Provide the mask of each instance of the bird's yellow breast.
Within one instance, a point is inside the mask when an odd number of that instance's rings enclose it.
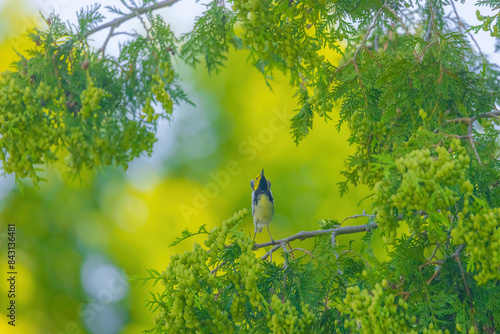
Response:
[[[267,225],[271,222],[274,212],[274,205],[267,196],[261,195],[257,202],[255,206],[254,215],[254,223],[257,225]]]

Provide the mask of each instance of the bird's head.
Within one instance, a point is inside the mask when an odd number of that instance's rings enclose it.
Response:
[[[255,180],[251,180],[251,186],[254,191],[258,189],[261,190],[270,190],[271,186],[271,185],[270,181],[266,179],[264,173],[264,169],[262,169],[262,172],[256,176]]]

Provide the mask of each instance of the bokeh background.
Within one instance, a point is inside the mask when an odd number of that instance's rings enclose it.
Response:
[[[289,121],[298,106],[285,76],[277,76],[272,83],[272,91],[267,87],[261,74],[247,62],[246,52],[232,52],[225,67],[218,75],[208,75],[204,68],[191,69],[178,62],[177,69],[196,108],[186,104],[176,107],[173,121],[161,123],[152,157],[142,157],[132,162],[128,171],[111,168],[83,173],[81,180],[68,180],[56,165],[48,170],[39,190],[33,190],[29,182],[20,188],[14,186],[14,177],[0,177],[0,241],[5,252],[6,223],[17,224],[17,320],[15,328],[8,326],[4,317],[0,324],[0,333],[97,333],[101,334],[138,333],[153,326],[152,315],[144,307],[150,291],[157,291],[150,285],[142,286],[130,278],[147,276],[146,269],[163,270],[168,264],[170,255],[190,249],[193,241],[201,242],[202,238],[186,241],[174,247],[168,247],[184,228],[195,230],[204,223],[209,230],[241,208],[250,208],[250,182],[263,168],[271,183],[276,205],[275,216],[270,228],[275,239],[317,228],[317,221],[323,219],[343,219],[370,209],[370,200],[359,202],[369,194],[366,188],[353,189],[341,199],[336,183],[342,180],[340,172],[344,167],[344,161],[353,148],[348,146],[346,128],[339,133],[335,130],[336,115],[327,123],[317,117],[312,133],[298,146],[293,143],[289,130]],[[44,0],[0,0],[0,72],[7,70],[17,56],[13,48],[21,52],[31,45],[23,34],[28,29],[42,25],[38,11],[44,14],[54,11],[69,21],[76,19],[74,12],[94,1]],[[189,31],[196,16],[203,12],[203,4],[188,0],[183,0],[172,7],[161,11],[178,35]],[[252,218],[248,216],[240,227],[245,233],[253,234]],[[7,284],[0,285],[1,309],[6,310]],[[121,28],[141,31],[140,23],[132,21]],[[376,254],[382,258],[387,250],[380,244],[376,244]],[[115,39],[108,47],[109,52],[117,53],[118,43]],[[260,242],[269,241],[265,231],[256,238]],[[339,241],[346,243],[351,239],[359,240],[359,236],[344,237]],[[351,224],[366,223],[364,218],[345,222]],[[97,46],[106,34],[94,36]],[[119,1],[101,1],[102,5],[111,4],[119,5]],[[332,60],[338,60],[338,54],[325,54]],[[2,278],[6,271],[6,261],[2,260]]]

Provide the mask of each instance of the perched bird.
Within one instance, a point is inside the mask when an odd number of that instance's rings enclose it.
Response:
[[[264,169],[260,174],[256,176],[255,180],[251,180],[252,196],[252,213],[254,221],[255,229],[254,240],[256,235],[256,234],[262,232],[263,227],[266,226],[272,241],[274,241],[269,230],[269,225],[272,220],[274,212],[274,202],[272,194],[270,190],[271,186],[271,182],[266,179],[264,175]]]

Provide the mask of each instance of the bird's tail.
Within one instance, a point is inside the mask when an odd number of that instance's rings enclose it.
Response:
[[[255,225],[255,233],[258,233],[262,232],[263,228],[263,226],[261,225]]]

